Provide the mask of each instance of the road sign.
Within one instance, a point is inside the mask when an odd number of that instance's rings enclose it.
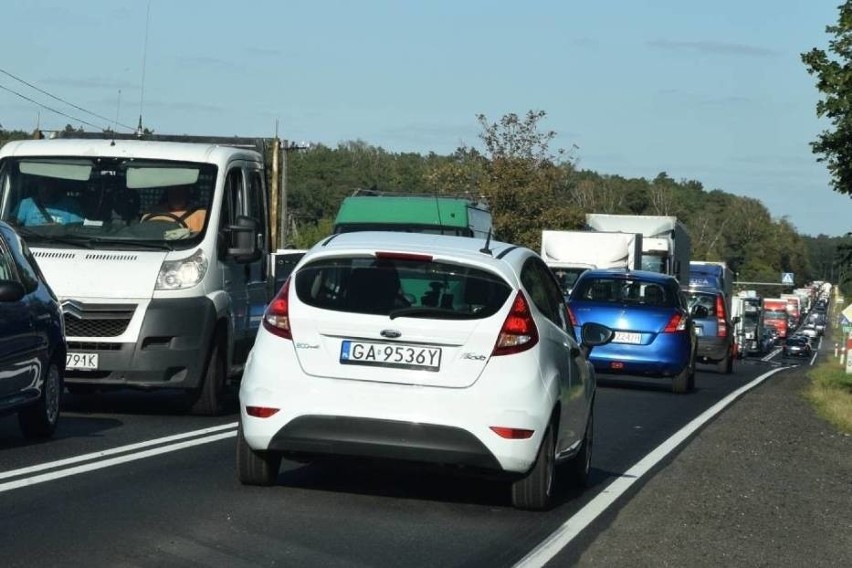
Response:
[[[781,283],[787,285],[793,285],[794,283],[794,273],[782,273],[781,276]]]

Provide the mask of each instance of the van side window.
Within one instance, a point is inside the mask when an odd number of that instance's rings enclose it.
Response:
[[[252,170],[249,174],[249,206],[248,215],[258,221],[263,225],[264,223],[266,214],[264,206],[265,200],[263,182],[261,176],[261,172],[257,170]]]
[[[232,225],[236,222],[236,217],[245,213],[244,202],[242,169],[238,167],[234,167],[228,173],[226,180],[222,204],[222,214],[220,220],[220,224],[221,228]]]

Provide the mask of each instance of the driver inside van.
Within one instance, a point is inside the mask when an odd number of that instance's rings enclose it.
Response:
[[[206,210],[191,205],[190,192],[190,187],[185,185],[171,186],[165,192],[165,200],[151,211],[143,216],[142,221],[171,221],[177,223],[193,232],[199,232],[203,229],[206,217]]]
[[[14,216],[21,225],[26,226],[79,223],[83,222],[82,211],[77,202],[63,192],[61,188],[48,181],[41,183],[31,197],[22,199]]]

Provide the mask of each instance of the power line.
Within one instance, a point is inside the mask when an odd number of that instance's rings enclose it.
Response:
[[[25,85],[64,104],[66,104],[76,109],[103,120],[107,121],[107,123],[112,121],[108,118],[97,114],[52,94],[1,68],[0,67],[0,72]],[[116,120],[115,124],[116,124],[132,131],[136,130],[134,128],[120,123]]]
[[[75,121],[92,127],[102,131],[106,129],[88,122],[43,104],[16,91],[0,84],[0,89],[7,91],[23,99],[33,103],[45,109]]]

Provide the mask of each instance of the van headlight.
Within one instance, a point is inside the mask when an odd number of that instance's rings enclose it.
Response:
[[[196,253],[185,259],[163,262],[157,278],[155,290],[174,290],[188,288],[199,284],[204,277],[208,267],[208,260],[200,248]]]

